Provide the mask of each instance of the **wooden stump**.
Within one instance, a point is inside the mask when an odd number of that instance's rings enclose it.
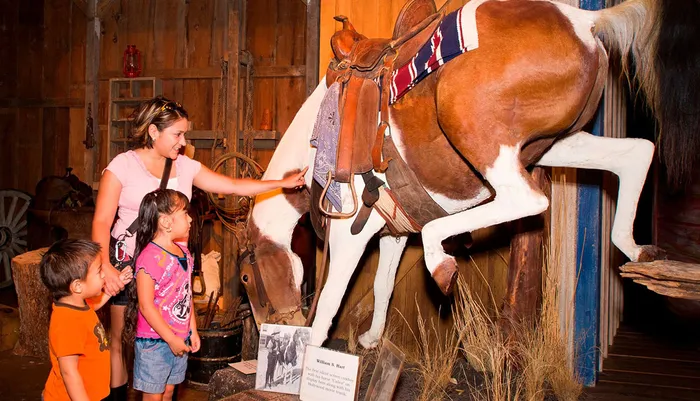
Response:
[[[259,335],[256,323],[252,314],[252,313],[243,320],[243,326],[241,360],[252,360],[257,359],[259,338]]]
[[[631,278],[634,282],[644,285],[650,290],[669,297],[680,298],[694,300],[700,300],[700,265],[669,260],[659,260],[651,262],[628,262],[620,268],[622,277]]]
[[[209,397],[209,401],[213,401],[220,400],[233,395],[242,393],[255,388],[256,375],[252,374],[246,375],[233,368],[225,368],[217,371],[213,374],[208,384]]]
[[[49,248],[43,248],[27,252],[12,259],[12,270],[14,283],[18,298],[20,323],[19,338],[13,352],[17,355],[48,358],[48,331],[52,300],[50,293],[41,281],[39,267],[41,258]]]

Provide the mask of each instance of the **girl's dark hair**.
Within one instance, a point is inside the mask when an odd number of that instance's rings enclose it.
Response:
[[[138,313],[138,302],[136,284],[136,275],[138,267],[138,256],[155,237],[158,231],[158,220],[162,214],[170,215],[180,210],[189,210],[189,199],[181,192],[170,189],[159,189],[145,195],[140,205],[138,216],[139,226],[136,233],[136,243],[134,255],[134,279],[125,289],[129,298],[124,317],[124,328],[122,332],[122,349],[125,362],[131,360],[134,346]]]
[[[188,118],[188,114],[181,104],[170,100],[162,96],[158,96],[142,103],[134,110],[133,117],[133,131],[129,137],[131,144],[136,148],[153,148],[153,140],[148,133],[148,129],[151,124],[155,125],[160,132],[170,126],[178,120],[182,118]]]

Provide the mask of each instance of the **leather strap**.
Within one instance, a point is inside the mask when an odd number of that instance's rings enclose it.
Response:
[[[384,138],[386,129],[389,127],[389,107],[391,80],[391,73],[393,65],[394,57],[388,57],[385,59],[383,71],[381,79],[380,122],[378,126],[373,147],[371,153],[374,170],[380,173],[384,173],[388,167],[389,158],[382,160]]]
[[[335,181],[342,183],[349,183],[352,176],[352,166],[356,119],[357,110],[360,92],[364,80],[352,74],[342,91],[343,95],[343,99],[341,122],[338,144],[338,151],[336,164]]]
[[[170,174],[172,169],[172,164],[173,160],[167,156],[165,163],[164,168],[159,187],[161,190],[166,188],[168,183]],[[133,236],[136,232],[139,226],[139,221],[138,216],[127,229],[128,236]]]

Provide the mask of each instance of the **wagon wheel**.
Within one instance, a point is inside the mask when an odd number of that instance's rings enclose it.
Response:
[[[253,201],[254,197],[242,196],[233,196],[233,207],[222,206],[222,202],[218,199],[215,194],[208,193],[209,200],[215,207],[217,215],[224,225],[234,232],[236,223],[242,222],[246,218]],[[221,156],[212,166],[212,170],[216,171],[228,161],[230,161],[228,165],[229,171],[234,170],[236,178],[244,178],[261,179],[263,172],[263,168],[253,159],[241,153],[235,152],[231,152]]]
[[[17,190],[0,190],[0,268],[4,273],[4,280],[0,282],[0,288],[8,287],[12,284],[11,267],[11,261],[14,256],[24,253],[27,249],[27,210],[31,201],[31,195]]]

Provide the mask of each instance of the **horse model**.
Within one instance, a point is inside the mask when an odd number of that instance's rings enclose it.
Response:
[[[447,237],[545,212],[549,201],[525,170],[531,166],[571,167],[611,171],[619,177],[619,194],[611,239],[631,261],[650,261],[663,256],[663,251],[651,245],[637,245],[632,234],[638,200],[656,148],[652,142],[640,139],[598,137],[582,130],[597,111],[608,71],[608,53],[621,58],[623,71],[638,84],[656,117],[660,131],[660,155],[670,175],[677,182],[685,181],[699,150],[693,135],[700,125],[700,79],[697,75],[700,49],[697,43],[700,5],[696,0],[630,0],[608,9],[588,11],[550,1],[522,0],[473,0],[460,11],[478,35],[478,44],[438,68],[391,105],[381,104],[380,134],[369,143],[372,157],[378,143],[382,158],[373,157],[369,164],[353,162],[349,182],[340,181],[342,218],[332,218],[326,237],[330,250],[327,283],[320,295],[310,344],[322,345],[350,280],[370,238],[390,225],[392,235],[380,236],[380,261],[374,285],[375,306],[371,329],[359,338],[363,347],[375,346],[382,333],[398,263],[409,232],[421,231],[426,267],[442,292],[449,293],[456,279],[456,259],[445,253],[441,243]],[[348,20],[331,41],[335,55],[326,77],[301,107],[274,153],[264,179],[278,179],[311,165],[305,183],[312,189],[313,163],[317,151],[309,145],[318,111],[333,88],[347,88],[356,80],[391,82],[388,73],[412,59],[417,41],[427,42],[441,16],[426,18],[436,13],[432,1],[409,1],[405,10],[420,4],[426,12],[418,18],[399,18],[393,40],[368,39],[354,31]],[[240,257],[241,276],[258,323],[265,321],[303,325],[300,294],[302,263],[290,249],[291,235],[299,217],[310,210],[309,191],[275,192],[258,196],[247,226],[247,247]],[[399,164],[429,197],[427,202],[396,201],[390,212],[377,207],[356,210],[366,183],[359,173],[371,172],[385,183],[384,192],[401,190],[391,176]],[[435,202],[443,212],[426,217],[408,211],[415,203]],[[352,94],[341,90],[343,126]],[[409,223],[401,225],[390,219],[402,213]],[[382,103],[386,98],[386,85],[381,86]],[[360,96],[356,109],[370,96]],[[364,221],[357,227],[357,216],[364,214]],[[627,60],[628,54],[634,62],[634,73]],[[366,148],[359,156],[371,154]]]

